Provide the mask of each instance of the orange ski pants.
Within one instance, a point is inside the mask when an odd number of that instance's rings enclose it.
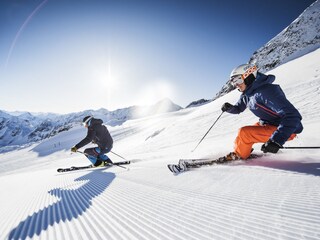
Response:
[[[235,140],[234,151],[235,153],[243,159],[247,159],[250,156],[253,144],[256,143],[264,143],[268,141],[273,133],[277,128],[277,126],[269,125],[261,125],[258,123],[254,124],[256,125],[250,126],[245,126],[239,129],[238,134],[238,135]],[[295,138],[296,134],[292,134],[289,138],[288,140],[291,140]]]

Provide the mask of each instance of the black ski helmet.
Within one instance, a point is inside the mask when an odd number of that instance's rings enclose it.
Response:
[[[84,116],[82,123],[83,121],[83,125],[88,125],[89,121],[94,117],[92,116],[86,116],[85,118]]]

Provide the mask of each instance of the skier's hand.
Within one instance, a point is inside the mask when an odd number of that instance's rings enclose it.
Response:
[[[221,108],[222,111],[224,112],[230,110],[233,106],[233,105],[227,102],[223,104]]]
[[[267,142],[262,145],[261,150],[262,151],[265,153],[269,152],[272,153],[277,153],[280,148],[281,148],[283,147],[279,144],[270,139]]]
[[[75,146],[71,148],[71,152],[77,152],[77,150],[78,150]]]

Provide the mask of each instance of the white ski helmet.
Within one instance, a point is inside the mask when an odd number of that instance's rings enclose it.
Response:
[[[245,81],[246,78],[252,74],[253,74],[254,78],[256,78],[258,70],[258,69],[256,65],[245,64],[241,64],[243,65],[240,65],[234,69],[232,71],[230,75],[230,80],[232,84],[240,83],[239,80]]]

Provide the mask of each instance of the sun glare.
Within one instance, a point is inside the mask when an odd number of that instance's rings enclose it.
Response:
[[[148,105],[153,104],[165,98],[171,98],[174,96],[174,92],[172,84],[171,84],[167,81],[160,80],[152,83],[142,89],[139,94],[138,99],[138,103],[141,105]]]
[[[137,105],[142,106],[144,106],[144,108],[137,108],[133,114],[134,117],[142,117],[147,116],[151,114],[154,114],[166,112],[171,106],[170,107],[170,102],[166,101],[162,101],[160,100],[167,99],[171,99],[172,98],[174,93],[172,85],[166,81],[156,81],[142,89],[138,96],[138,100]],[[157,104],[156,108],[153,107],[149,108],[149,106],[156,104],[157,102]],[[161,101],[161,103],[158,102]]]
[[[99,85],[100,87],[109,88],[114,88],[116,85],[117,81],[116,76],[112,73],[111,69],[110,64],[106,64],[108,65],[104,67],[100,67],[94,70],[93,76],[96,81]]]

